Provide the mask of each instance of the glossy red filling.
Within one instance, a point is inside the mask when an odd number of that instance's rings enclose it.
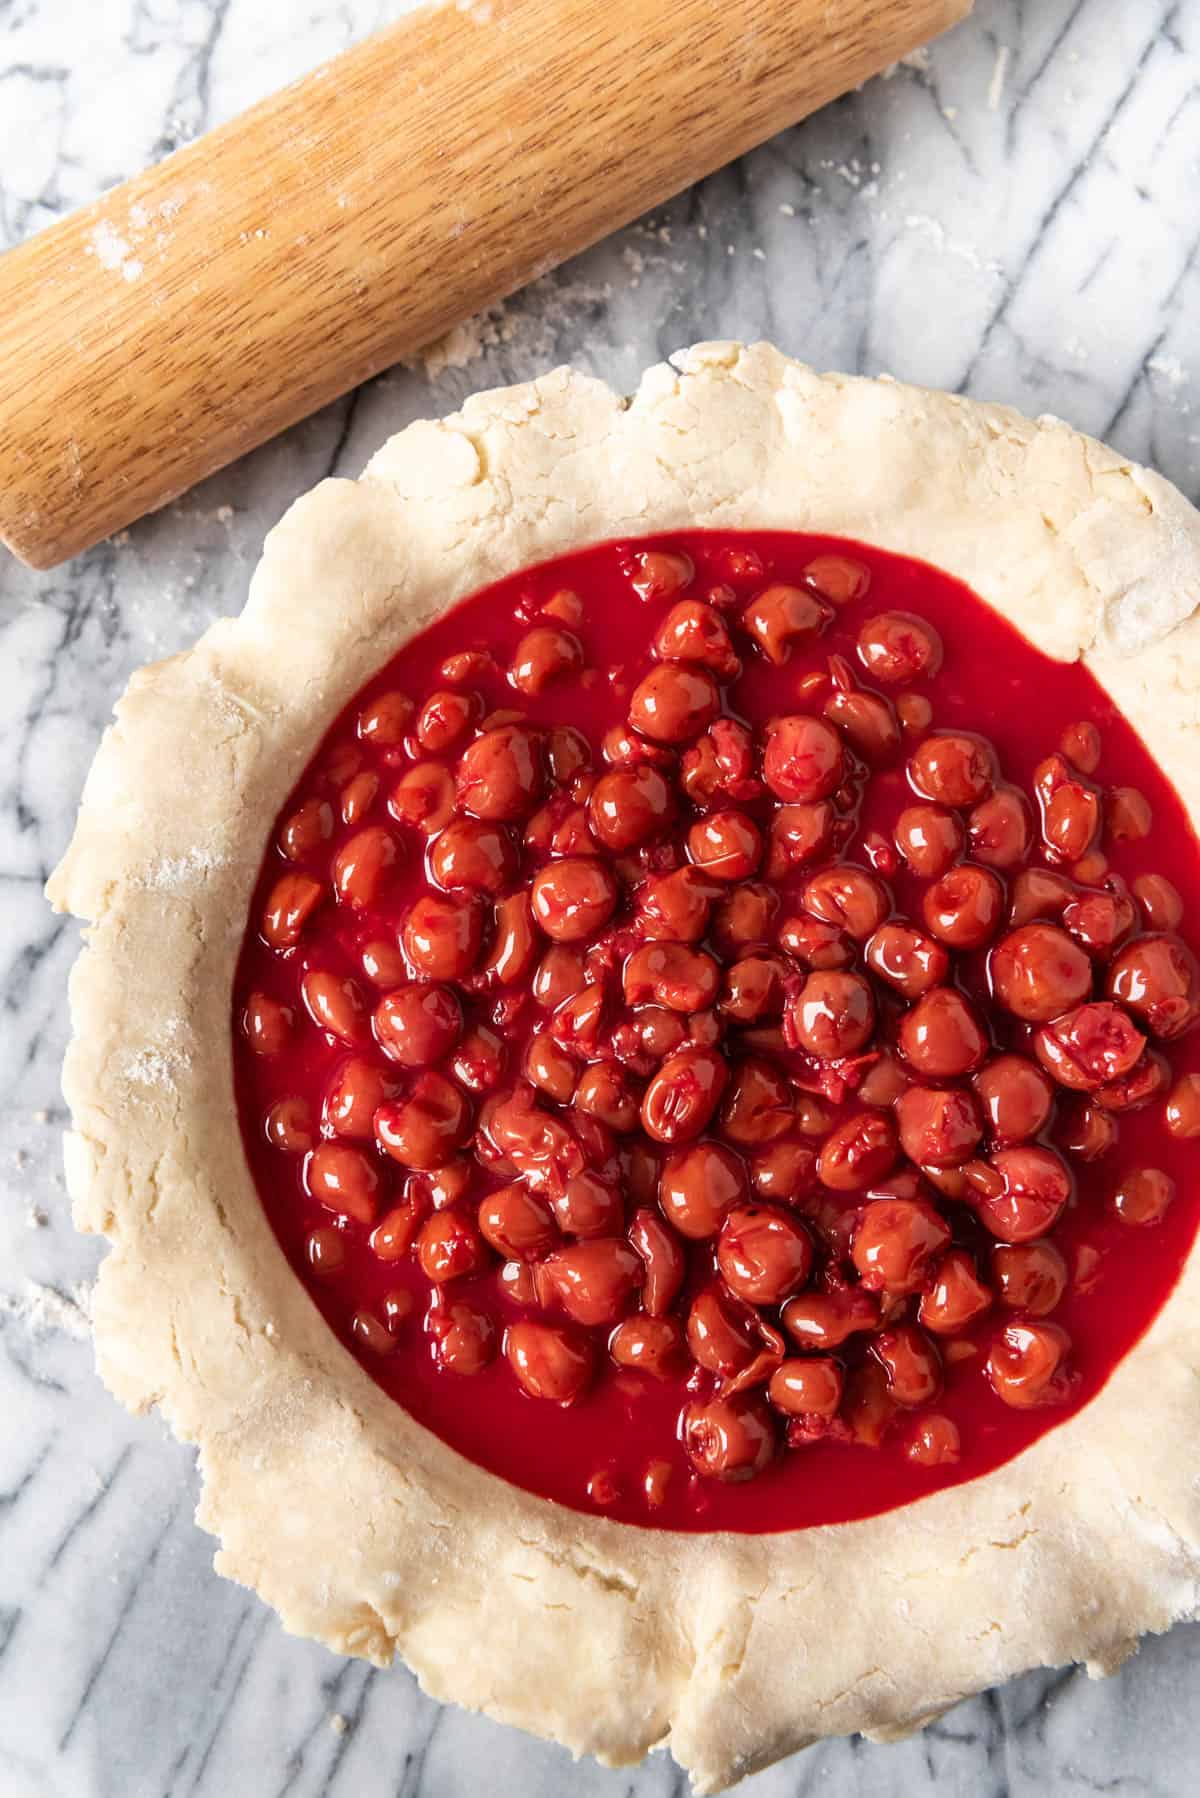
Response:
[[[234,989],[235,1081],[245,1154],[284,1252],[330,1326],[380,1386],[448,1444],[496,1474],[556,1501],[647,1526],[759,1533],[884,1512],[1006,1462],[1094,1396],[1161,1307],[1187,1257],[1200,1217],[1192,1138],[1200,1126],[1189,956],[1165,969],[1140,949],[1123,981],[1096,942],[1043,971],[1034,945],[1011,947],[1015,915],[1070,935],[1072,945],[1128,910],[1122,942],[1175,931],[1200,872],[1197,845],[1179,799],[1130,727],[1083,668],[1054,663],[1033,648],[964,586],[927,565],[856,544],[792,533],[683,533],[604,545],[523,572],[459,604],[412,640],[355,699],[328,733],[281,812],[251,905]],[[419,1014],[386,998],[429,970],[404,963],[413,909],[454,872],[453,844],[412,824],[414,801],[388,800],[415,765],[449,770],[428,792],[462,819],[479,797],[465,752],[504,713],[542,744],[561,727],[580,734],[556,781],[522,798],[486,787],[508,860],[468,906],[470,972]],[[699,1138],[717,1144],[744,1188],[738,1233],[712,1180],[694,1181],[681,1285],[645,1329],[649,1297],[636,1217],[674,1220],[660,1168],[692,1138],[585,1124],[571,1101],[595,1069],[600,1110],[619,1092],[646,1120],[655,1068],[630,1035],[650,1008],[735,1073]],[[954,781],[975,778],[938,745],[948,732],[980,737],[982,790],[1018,788],[1033,834],[1027,853],[933,894],[896,846],[897,821],[933,783],[962,825],[973,815]],[[1053,1104],[1035,1137],[1004,1138],[967,1071],[916,1076],[906,1054],[923,957],[950,955],[942,985],[963,993],[982,1033],[989,1065],[1010,1050],[1051,1075]],[[618,1196],[593,1323],[555,1257],[581,1240],[567,1226],[556,1174],[511,1163],[490,1124],[497,1094],[563,1122],[589,1173]],[[672,737],[654,758],[675,814],[643,844],[615,850],[579,834],[596,776],[629,749],[633,720]],[[733,949],[721,932],[737,879],[787,859],[770,832],[792,781],[830,827],[809,855],[768,880],[779,901],[762,941]],[[682,956],[646,960],[644,882],[712,857],[704,929]],[[831,958],[868,990],[874,1015],[854,1053],[813,1055],[814,979]],[[998,1239],[1019,1212],[1018,1234],[1060,1254],[1065,1290],[1047,1313],[1003,1302]],[[579,902],[582,934],[564,945],[587,961],[583,1011],[569,1030],[530,991],[566,904]],[[589,1363],[570,1403],[527,1391],[516,1376],[522,1326],[549,1323]],[[923,941],[859,935],[809,884],[827,867],[872,875],[884,908]],[[873,1322],[821,1353],[788,1326],[781,1282],[792,1296],[876,1306]],[[739,1281],[721,1302],[754,1354],[734,1350],[742,1377],[695,1364],[695,1300]],[[935,1238],[908,1289],[895,1270],[881,1201],[921,1206]],[[479,1236],[489,1195],[523,1185],[535,1200],[522,1261]],[[495,962],[496,904],[532,888],[534,952]],[[737,962],[775,960],[784,1015],[744,1016]],[[914,614],[942,645],[925,668],[904,665],[913,644],[869,622],[889,612]],[[351,1057],[372,1119],[366,1135],[345,1135],[336,1082]],[[425,1120],[403,1109],[433,1071],[434,1135],[449,1130],[448,1172],[432,1170]],[[777,1071],[787,1096],[742,1091],[742,1117],[725,1126],[746,1057]],[[1014,1144],[1049,1152],[1049,1188],[999,1175]],[[959,1328],[925,1329],[981,1282],[987,1307]],[[1135,1063],[1146,1089],[1096,1103],[1098,1055],[1113,1086]],[[778,719],[829,720],[842,757],[818,801],[829,737]],[[503,1055],[489,1092],[479,1059],[462,1068],[462,1033]],[[346,1163],[344,1201],[336,1155],[320,1180],[312,1152],[332,1143],[358,1158]],[[707,734],[713,696],[750,734]],[[714,1401],[739,1385],[732,1454]],[[595,859],[565,895],[558,867],[568,852]],[[893,1067],[920,1095],[896,1109],[882,1069]],[[681,599],[712,607],[654,640]],[[892,1286],[876,1281],[870,1230],[878,1226]],[[917,1175],[894,1137],[942,1165]],[[663,1012],[664,981],[701,982]],[[667,1377],[636,1365],[662,1339]],[[765,1287],[754,1293],[756,1249],[769,1233]],[[668,1113],[694,1103],[682,1078],[667,1093]],[[456,1305],[474,1320],[446,1351]],[[895,956],[915,993],[901,994],[886,972]],[[715,1208],[711,1234],[696,1224],[709,1195]]]

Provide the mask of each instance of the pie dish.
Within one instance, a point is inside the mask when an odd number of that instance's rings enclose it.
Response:
[[[620,1765],[663,1743],[708,1793],[825,1734],[905,1735],[967,1695],[1039,1663],[1114,1669],[1141,1635],[1199,1611],[1200,1503],[1192,1468],[1198,1397],[1200,984],[1183,914],[1199,878],[1200,519],[1168,483],[1062,424],[887,382],[818,375],[765,345],[705,344],[648,373],[631,402],[566,369],[404,430],[355,481],[323,481],[271,532],[243,614],[132,681],[99,751],[51,900],[91,922],[72,981],[66,1160],[77,1224],[111,1239],[94,1302],[99,1371],[127,1406],[155,1405],[198,1451],[218,1569],[260,1592],[292,1630],[384,1664],[400,1652],[427,1690]]]

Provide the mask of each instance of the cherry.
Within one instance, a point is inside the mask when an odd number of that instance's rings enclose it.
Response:
[[[946,948],[907,924],[894,920],[880,925],[866,944],[864,958],[868,969],[907,999],[915,1000],[933,987],[944,983],[949,973],[950,963]]]
[[[287,820],[280,833],[279,845],[286,858],[292,861],[303,861],[316,855],[333,833],[333,813],[329,803],[315,796],[302,804]]]
[[[812,877],[805,886],[803,901],[806,910],[819,920],[844,932],[856,941],[863,942],[876,931],[891,909],[889,897],[882,883],[872,875],[852,865],[839,864]]]
[[[887,1116],[872,1112],[861,1112],[848,1117],[828,1135],[821,1147],[817,1162],[818,1177],[824,1186],[839,1193],[865,1190],[887,1175],[895,1165],[899,1155],[896,1130]]]
[[[320,1204],[359,1223],[371,1224],[374,1220],[381,1182],[377,1169],[360,1150],[340,1143],[320,1142],[305,1158],[303,1173],[306,1189]]]
[[[560,1229],[568,1235],[584,1238],[618,1235],[624,1223],[624,1208],[620,1191],[612,1182],[601,1177],[592,1169],[584,1168],[560,1182],[546,1183],[547,1198]]]
[[[641,1115],[643,1128],[654,1140],[667,1143],[688,1141],[702,1133],[716,1110],[729,1077],[727,1063],[716,1051],[699,1046],[687,1046],[666,1058],[647,1088],[642,1102]]]
[[[708,953],[679,942],[653,942],[632,952],[623,970],[622,985],[626,1003],[631,1006],[653,1000],[673,1011],[690,1014],[703,1010],[714,1003],[720,990],[720,968]]]
[[[597,841],[610,850],[624,851],[635,847],[661,832],[670,821],[674,811],[671,788],[661,772],[647,763],[621,768],[600,776],[588,799],[588,817],[591,830]]]
[[[686,1359],[683,1330],[675,1319],[662,1316],[633,1316],[619,1324],[610,1339],[609,1350],[614,1362],[619,1366],[645,1372],[660,1380],[668,1379],[679,1372]]]
[[[875,1019],[874,1001],[867,981],[858,974],[836,971],[810,973],[799,994],[789,1003],[787,1017],[799,1047],[819,1059],[834,1059],[853,1055],[865,1047],[871,1036]]]
[[[660,549],[633,551],[628,558],[627,571],[631,584],[641,600],[649,602],[672,597],[691,583],[695,572],[693,563],[686,554]]]
[[[714,607],[699,601],[687,600],[674,605],[658,627],[654,639],[655,652],[661,659],[698,663],[708,668],[723,680],[735,679],[741,673],[741,664],[734,650],[725,621]]]
[[[989,794],[994,783],[996,771],[994,753],[982,739],[963,733],[941,733],[928,736],[913,753],[908,762],[909,779],[916,793],[929,801],[952,808],[964,808],[975,805]]]
[[[558,1232],[549,1210],[539,1199],[520,1185],[509,1185],[492,1193],[480,1203],[478,1215],[479,1228],[490,1245],[506,1259],[535,1260],[547,1253],[558,1240]]]
[[[438,1366],[451,1373],[466,1376],[477,1374],[493,1360],[496,1350],[496,1327],[489,1315],[473,1305],[457,1300],[430,1312],[426,1324]]]
[[[943,943],[956,950],[971,950],[981,948],[992,939],[1001,923],[1004,906],[1004,891],[998,878],[987,869],[967,863],[950,869],[926,891],[922,903],[922,914],[928,930]]]
[[[387,994],[376,1009],[372,1021],[375,1038],[384,1054],[393,1061],[407,1067],[429,1066],[441,1060],[460,1038],[463,1026],[462,1007],[453,989],[442,984],[408,983]]]
[[[780,880],[794,868],[805,866],[822,857],[829,849],[833,840],[835,815],[828,801],[784,804],[776,808],[769,827],[767,857],[764,871],[770,880]]]
[[[936,674],[942,662],[942,643],[935,629],[919,616],[900,611],[889,611],[872,616],[861,627],[858,637],[858,654],[869,673],[888,683],[906,684],[916,679]]]
[[[617,887],[606,864],[592,858],[568,857],[549,864],[535,875],[531,888],[531,900],[534,918],[545,934],[560,942],[575,942],[591,936],[606,924],[617,904]]]
[[[264,911],[261,929],[264,940],[273,949],[284,951],[294,948],[300,940],[308,921],[320,904],[324,895],[321,883],[304,874],[290,873],[277,880],[270,893]]]
[[[421,1269],[427,1279],[436,1285],[477,1272],[486,1263],[486,1250],[478,1229],[472,1221],[450,1210],[436,1211],[421,1226],[416,1238],[415,1247]]]
[[[1068,1283],[1067,1266],[1059,1250],[1049,1241],[1033,1241],[1026,1243],[1000,1243],[992,1250],[991,1269],[1000,1302],[1009,1307],[1040,1318],[1054,1310],[1064,1296]]]
[[[548,1285],[571,1318],[582,1325],[593,1326],[615,1323],[628,1307],[644,1276],[642,1262],[631,1246],[622,1239],[595,1237],[553,1251],[542,1263],[542,1271]]]
[[[962,1249],[952,1249],[943,1256],[934,1273],[931,1284],[922,1297],[919,1308],[919,1320],[926,1330],[949,1336],[959,1335],[989,1309],[993,1298],[990,1290],[979,1278],[972,1258]]]
[[[571,1326],[552,1325],[532,1320],[522,1320],[509,1326],[505,1336],[504,1353],[521,1387],[532,1397],[566,1405],[575,1402],[590,1384],[594,1370],[594,1351],[589,1339]]]
[[[990,868],[1005,870],[1020,866],[1028,857],[1032,841],[1032,825],[1026,801],[1015,787],[1000,786],[970,811],[967,824],[971,849],[976,861]]]
[[[1092,966],[1086,953],[1062,930],[1048,923],[1032,922],[1011,931],[997,944],[991,959],[991,978],[997,1002],[1023,1020],[1035,1022],[1049,1021],[1081,1002],[1092,990]]]
[[[1034,1038],[1035,1054],[1057,1083],[1078,1090],[1091,1090],[1128,1075],[1144,1052],[1146,1040],[1121,1008],[1111,1003],[1098,1002],[1079,1006],[1040,1028]]]
[[[928,990],[904,1015],[900,1022],[898,1040],[901,1051],[912,1068],[927,1079],[951,1079],[970,1073],[983,1062],[987,1049],[987,1038],[974,1010],[967,999],[954,988],[943,986]]]
[[[1038,1135],[1048,1121],[1054,1102],[1052,1084],[1040,1067],[1024,1056],[1008,1053],[994,1056],[973,1076],[973,1085],[982,1105],[988,1126],[997,1140],[1007,1142],[1023,1141]]]
[[[783,584],[772,584],[751,600],[742,615],[741,623],[763,653],[773,663],[781,665],[787,661],[795,648],[804,647],[815,641],[825,627],[830,615],[828,609],[804,589]]]
[[[628,1231],[629,1242],[642,1261],[645,1273],[641,1305],[649,1317],[663,1316],[669,1311],[683,1284],[687,1267],[686,1255],[677,1235],[654,1210],[644,1208],[635,1213]]]
[[[914,1408],[932,1401],[941,1393],[943,1381],[941,1360],[933,1343],[925,1332],[910,1323],[880,1331],[870,1347],[886,1373],[889,1393],[894,1402],[907,1408]]]
[[[401,930],[401,944],[412,971],[436,982],[460,978],[474,967],[482,943],[483,917],[479,902],[471,897],[450,897],[430,892],[420,897],[410,909]]]
[[[1121,1222],[1137,1226],[1157,1223],[1162,1219],[1175,1196],[1175,1182],[1160,1169],[1139,1167],[1126,1175],[1113,1194],[1112,1207]]]
[[[727,1380],[745,1369],[754,1358],[755,1346],[747,1311],[737,1309],[731,1295],[724,1288],[714,1287],[700,1292],[693,1301],[688,1314],[686,1332],[689,1351],[698,1366]]]
[[[742,1159],[723,1144],[702,1140],[668,1156],[663,1166],[658,1195],[659,1203],[668,1222],[684,1237],[700,1240],[716,1235],[730,1211],[744,1200],[747,1194],[747,1177]]]
[[[655,742],[675,744],[695,737],[711,723],[719,710],[719,689],[712,675],[703,666],[663,663],[650,671],[637,686],[630,701],[629,722],[632,727]]]
[[[901,1145],[908,1158],[919,1166],[951,1167],[970,1159],[981,1138],[983,1126],[976,1100],[968,1090],[912,1085],[897,1100],[896,1113]]]
[[[806,1228],[789,1213],[759,1204],[735,1206],[725,1217],[717,1244],[717,1264],[727,1286],[735,1295],[753,1304],[778,1304],[805,1283],[813,1266],[813,1244]]]
[[[831,1350],[841,1347],[853,1334],[873,1331],[878,1326],[880,1311],[878,1299],[862,1287],[847,1287],[828,1292],[804,1292],[788,1300],[782,1309],[781,1320],[785,1328],[801,1348],[806,1350]]]
[[[688,852],[695,866],[711,879],[722,883],[741,881],[755,872],[763,852],[762,835],[757,825],[745,813],[729,810],[712,813],[693,824],[688,833]]]
[[[483,732],[464,752],[458,764],[457,783],[459,801],[466,811],[481,819],[513,821],[527,817],[541,793],[545,778],[541,744],[534,733],[522,725],[504,724]]]
[[[748,1058],[735,1065],[721,1112],[723,1134],[738,1146],[747,1147],[771,1141],[786,1133],[792,1126],[795,1110],[794,1097],[789,1081],[770,1061],[758,1058]]]
[[[745,1393],[731,1397],[689,1403],[683,1411],[682,1432],[685,1449],[696,1471],[707,1477],[730,1482],[748,1480],[763,1471],[777,1453],[777,1437],[767,1408],[761,1398]]]
[[[515,650],[508,677],[511,685],[524,694],[533,695],[540,693],[549,683],[577,672],[583,665],[583,650],[579,639],[569,631],[551,626],[538,626],[526,633]]]
[[[452,820],[435,838],[429,854],[429,871],[436,884],[445,890],[466,889],[497,895],[511,883],[516,872],[517,856],[511,835],[502,825],[469,818]]]
[[[905,1294],[921,1290],[933,1261],[950,1242],[950,1228],[933,1205],[922,1199],[880,1199],[870,1201],[863,1209],[852,1243],[852,1258],[867,1291],[885,1291],[891,1294]]]
[[[896,847],[914,873],[925,878],[936,879],[945,873],[959,856],[963,846],[964,834],[961,822],[951,811],[937,804],[918,804],[904,809],[897,820],[895,831]]]
[[[1156,1036],[1170,1041],[1191,1028],[1200,1014],[1200,969],[1190,949],[1178,938],[1167,933],[1139,936],[1118,952],[1108,970],[1107,991],[1110,997],[1120,1001]]]
[[[403,743],[414,709],[413,701],[401,691],[389,690],[379,695],[360,710],[357,722],[357,734],[363,741],[380,748],[396,747]]]
[[[1014,1408],[1027,1409],[1043,1405],[1064,1403],[1069,1395],[1070,1382],[1062,1367],[1070,1348],[1070,1338],[1058,1325],[1041,1322],[1015,1322],[1007,1325],[993,1343],[986,1364],[987,1375],[998,1397]]]
[[[976,1208],[981,1221],[992,1235],[1007,1243],[1026,1243],[1046,1234],[1055,1224],[1070,1199],[1074,1184],[1067,1166],[1054,1151],[1030,1144],[994,1152],[989,1164],[1002,1183],[997,1190],[976,1193]]]
[[[827,1420],[835,1416],[841,1403],[843,1388],[842,1372],[837,1362],[830,1357],[814,1357],[810,1359],[792,1359],[781,1362],[772,1375],[768,1384],[768,1397],[772,1405],[789,1417],[804,1417]]]
[[[779,798],[788,802],[814,802],[826,798],[840,787],[844,774],[844,754],[837,732],[822,720],[804,714],[778,719],[768,731],[763,761],[763,775],[769,788]]]

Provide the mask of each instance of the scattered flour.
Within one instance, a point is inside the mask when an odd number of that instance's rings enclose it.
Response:
[[[882,70],[881,77],[885,81],[893,79],[901,69],[906,69],[919,73],[926,73],[930,66],[930,52],[928,47],[918,47]]]
[[[143,271],[143,263],[133,255],[133,246],[105,219],[101,219],[88,235],[86,253],[94,255],[104,268],[114,272],[119,272],[126,281],[133,282],[139,279]]]
[[[178,857],[163,857],[150,864],[141,873],[138,883],[143,888],[167,892],[181,892],[205,880],[226,865],[226,856],[197,847]]]
[[[0,1295],[0,1314],[11,1317],[22,1323],[34,1335],[57,1331],[79,1339],[87,1339],[91,1333],[91,1288],[83,1282],[65,1292],[27,1279],[19,1295]]]
[[[488,337],[489,319],[486,314],[455,326],[445,335],[420,353],[420,361],[429,380],[435,380],[448,369],[466,367],[481,357],[491,341],[499,341]]]
[[[461,323],[408,361],[407,366],[419,368],[432,381],[449,369],[466,368],[492,349],[505,348],[524,357],[545,361],[557,353],[560,336],[567,327],[577,325],[581,311],[611,298],[611,287],[583,281],[555,281],[551,275],[540,276],[524,288],[519,302],[500,302],[480,314]]]
[[[103,268],[119,274],[126,282],[138,282],[145,270],[145,258],[155,256],[162,262],[175,239],[172,223],[184,205],[184,197],[167,197],[151,208],[141,201],[130,202],[124,226],[119,230],[109,218],[101,218],[88,235],[85,253],[95,256]],[[200,183],[197,191],[206,191],[208,183]]]
[[[330,1729],[337,1735],[342,1736],[346,1734],[349,1728],[348,1719],[340,1713],[334,1711],[328,1719]]]
[[[966,263],[979,272],[994,275],[1002,274],[1001,265],[994,260],[985,260],[973,246],[949,237],[940,221],[926,214],[908,214],[903,220],[905,227],[926,237],[938,251]]]
[[[987,109],[993,113],[998,110],[1005,84],[1010,53],[1009,46],[1002,45],[997,48],[995,62],[987,96]]]
[[[1177,389],[1187,384],[1189,378],[1186,368],[1177,358],[1165,355],[1156,355],[1149,358],[1146,365],[1148,370],[1162,379],[1168,386]]]
[[[179,1079],[191,1066],[191,1056],[185,1044],[187,1035],[186,1026],[180,1017],[169,1017],[162,1023],[157,1041],[146,1044],[126,1059],[121,1070],[126,1080],[139,1085],[168,1090],[175,1090]]]

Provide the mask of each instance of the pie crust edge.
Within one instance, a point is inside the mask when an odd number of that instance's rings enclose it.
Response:
[[[904,1509],[862,1521],[771,1536],[693,1535],[642,1529],[559,1508],[468,1463],[395,1406],[329,1331],[276,1245],[244,1161],[234,1111],[228,995],[268,827],[334,716],[413,631],[469,591],[588,541],[689,527],[813,529],[927,559],[969,584],[1048,655],[1085,658],[1200,820],[1200,518],[1169,483],[1059,422],[881,380],[819,375],[766,345],[701,344],[648,371],[632,401],[571,369],[471,398],[453,418],[414,423],[379,450],[360,481],[325,480],[271,531],[242,616],[214,624],[192,651],[134,674],[88,775],[74,838],[47,889],[55,906],[91,921],[69,988],[74,1035],[64,1068],[67,1179],[78,1227],[110,1238],[93,1304],[99,1370],[112,1392],[134,1411],[158,1404],[177,1436],[197,1444],[204,1485],[197,1520],[221,1540],[217,1569],[260,1592],[290,1630],[384,1664],[398,1651],[429,1692],[621,1765],[664,1743],[706,1794],[826,1734],[903,1735],[972,1693],[1034,1666],[1084,1660],[1095,1674],[1115,1669],[1142,1633],[1200,1613],[1200,1495],[1185,1446],[1200,1427],[1200,1247],[1152,1327],[1091,1404],[1004,1467]]]

